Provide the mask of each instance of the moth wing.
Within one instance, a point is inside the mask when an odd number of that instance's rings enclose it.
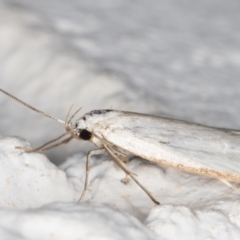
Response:
[[[187,171],[209,176],[226,179],[232,181],[240,182],[240,135],[238,131],[221,130],[187,122],[159,117],[141,114],[125,112],[120,112],[116,117],[106,119],[98,124],[94,129],[94,133],[106,141],[130,153],[148,160],[177,168]]]

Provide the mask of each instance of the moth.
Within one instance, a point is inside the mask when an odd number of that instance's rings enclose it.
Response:
[[[98,149],[90,151],[87,156],[86,167],[86,173],[84,189],[80,199],[82,199],[87,189],[90,156],[98,154],[108,153],[120,168],[142,188],[155,204],[160,204],[152,195],[137,179],[133,173],[129,170],[124,162],[129,154],[134,155],[155,163],[176,168],[180,170],[218,179],[230,186],[233,186],[228,182],[235,182],[240,183],[240,131],[234,130],[214,128],[194,123],[163,117],[131,112],[103,109],[105,110],[94,110],[84,115],[75,121],[73,119],[80,109],[69,118],[69,112],[65,122],[36,109],[3,90],[1,88],[0,91],[35,111],[41,114],[57,121],[65,124],[66,133],[36,149],[24,149],[29,152],[34,151],[45,151],[57,146],[67,143],[73,139],[88,141],[92,142]],[[64,137],[65,139],[59,140]]]

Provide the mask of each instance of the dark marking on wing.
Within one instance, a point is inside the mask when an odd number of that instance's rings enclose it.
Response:
[[[105,110],[94,110],[88,113],[90,116],[96,115],[107,114],[105,113],[110,112],[114,110],[107,109]]]
[[[162,140],[158,141],[160,144],[169,144],[171,142],[167,141]]]

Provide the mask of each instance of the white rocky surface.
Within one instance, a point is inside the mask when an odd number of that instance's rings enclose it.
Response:
[[[44,155],[33,153],[24,153],[14,146],[28,146],[25,141],[14,138],[3,138],[0,142],[0,185],[1,195],[0,224],[2,239],[83,239],[167,239],[171,240],[178,239],[228,239],[239,240],[240,228],[240,197],[238,193],[217,180],[189,174],[170,168],[165,168],[137,158],[132,159],[128,166],[138,177],[139,181],[143,183],[162,204],[158,206],[154,205],[146,195],[132,180],[126,185],[120,181],[126,176],[111,160],[108,156],[94,157],[91,162],[91,169],[87,194],[82,202],[78,202],[83,186],[85,174],[85,165],[86,155],[78,154],[69,158],[57,169]]]
[[[239,1],[235,0],[228,3],[222,0],[192,2],[181,0],[148,2],[141,0],[135,2],[126,0],[75,1],[51,0],[36,1],[26,0],[0,0],[0,77],[1,87],[36,107],[54,116],[64,119],[70,106],[74,103],[75,108],[82,106],[82,114],[90,110],[101,108],[109,108],[148,113],[153,113],[219,127],[240,128],[240,68]],[[126,176],[113,163],[108,156],[93,158],[88,191],[83,202],[77,203],[83,187],[86,152],[92,145],[80,142],[59,148],[47,153],[48,158],[37,153],[25,154],[14,148],[16,145],[27,146],[25,141],[11,136],[20,136],[30,142],[33,147],[41,145],[64,131],[63,126],[26,109],[0,93],[0,131],[1,135],[0,148],[0,187],[1,191],[0,206],[0,239],[64,239],[105,239],[185,239],[238,240],[240,236],[239,230],[240,222],[239,194],[217,180],[198,176],[159,166],[137,158],[132,159],[128,166],[160,202],[161,206],[154,206],[142,190],[131,181],[125,186],[120,180]],[[56,163],[62,162],[58,169],[48,159]]]
[[[115,208],[102,204],[95,204],[57,203],[53,203],[39,208],[24,210],[0,210],[0,227],[2,234],[2,239],[12,239],[16,240],[21,239],[32,239],[36,240],[49,239],[59,240],[72,239],[107,240],[116,239],[129,239],[152,240],[157,239],[157,235],[141,223],[135,218],[126,213],[120,211]]]
[[[59,201],[67,202],[72,201],[76,201],[78,197],[77,193],[69,184],[65,173],[52,164],[44,155],[36,153],[25,153],[21,150],[15,149],[16,146],[23,147],[29,147],[27,143],[15,138],[5,138],[0,140],[0,159],[1,164],[0,173],[1,181],[0,190],[1,194],[0,203],[1,207],[10,208],[28,208],[41,206],[48,203]]]

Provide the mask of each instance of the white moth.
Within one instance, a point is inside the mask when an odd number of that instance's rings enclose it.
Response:
[[[44,151],[54,147],[68,142],[74,138],[89,141],[98,147],[98,149],[90,151],[87,157],[85,187],[80,199],[82,199],[87,188],[90,156],[94,154],[101,154],[107,152],[113,159],[125,172],[129,176],[144,190],[155,203],[159,203],[137,180],[133,173],[128,170],[123,160],[130,154],[137,156],[155,163],[173,167],[188,172],[215,178],[227,183],[228,181],[240,183],[240,131],[214,128],[188,122],[161,117],[130,112],[111,110],[95,110],[86,114],[79,119],[73,122],[72,120],[76,113],[68,120],[65,121],[65,127],[67,132],[58,138],[47,143],[40,147],[30,151]],[[58,121],[64,122],[37,110],[8,93],[0,89],[1,91],[10,96],[34,110]],[[58,143],[47,147],[50,144],[68,134],[71,136]]]

